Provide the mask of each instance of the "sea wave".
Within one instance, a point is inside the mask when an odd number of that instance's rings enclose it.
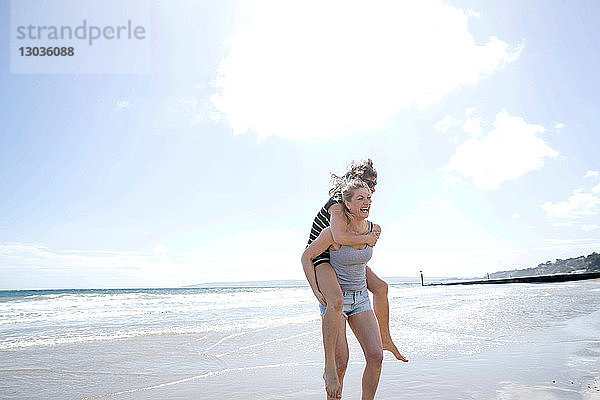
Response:
[[[34,336],[23,335],[16,337],[8,337],[0,341],[0,350],[39,346],[53,346],[57,345],[138,338],[156,336],[181,335],[194,335],[211,333],[224,334],[235,332],[251,333],[252,331],[299,325],[319,322],[317,313],[313,314],[266,319],[262,317],[240,320],[232,320],[216,324],[205,323],[194,326],[168,327],[154,329],[134,328],[129,330],[99,331],[100,327],[92,327],[93,330],[87,332],[72,334],[64,330],[58,330],[52,335],[45,333]]]

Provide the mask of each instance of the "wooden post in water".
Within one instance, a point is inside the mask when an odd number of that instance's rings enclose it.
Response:
[[[423,272],[421,269],[420,272],[421,285],[424,286],[424,283]]]

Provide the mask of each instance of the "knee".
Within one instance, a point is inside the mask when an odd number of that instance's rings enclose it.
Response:
[[[381,280],[376,280],[378,281],[372,282],[372,287],[368,289],[371,289],[372,293],[376,295],[387,296],[388,292],[388,285],[385,281]]]
[[[368,364],[377,365],[381,365],[383,361],[383,353],[382,349],[377,349],[379,350],[374,350],[370,351],[365,354],[366,361]]]
[[[326,298],[327,306],[327,308],[339,313],[342,309],[343,307],[344,301],[343,297],[341,293],[336,294],[336,295]]]

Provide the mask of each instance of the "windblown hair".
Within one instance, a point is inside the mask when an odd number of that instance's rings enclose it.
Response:
[[[342,183],[346,180],[350,180],[357,179],[363,181],[377,178],[377,173],[370,158],[359,162],[352,162],[348,171],[341,176],[331,173],[332,187],[329,192],[330,196],[334,196],[336,194],[341,192]]]
[[[340,183],[340,189],[341,197],[343,201],[344,212],[348,222],[350,222],[351,218],[351,214],[345,203],[346,201],[350,202],[355,193],[359,188],[363,188],[370,191],[368,186],[362,179],[354,178],[343,178]]]

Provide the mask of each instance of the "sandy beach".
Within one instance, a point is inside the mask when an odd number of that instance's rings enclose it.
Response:
[[[323,362],[317,309],[307,287],[252,288],[63,293],[15,297],[0,303],[4,317],[0,353],[0,398],[131,399],[312,399],[324,397],[322,374]],[[392,332],[400,348],[411,361],[407,364],[399,362],[386,352],[377,399],[452,399],[541,400],[568,399],[597,400],[600,395],[600,310],[600,281],[568,284],[479,286],[447,288],[424,288],[414,285],[391,286]],[[345,381],[343,399],[360,398],[360,380],[364,363],[360,347],[349,330],[350,362]]]

